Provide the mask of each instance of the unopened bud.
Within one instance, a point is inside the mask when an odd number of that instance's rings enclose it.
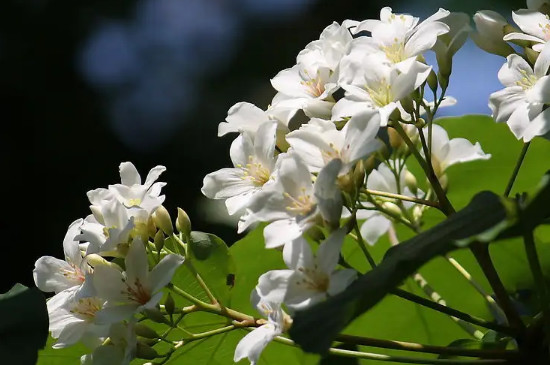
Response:
[[[159,228],[166,234],[169,236],[173,234],[173,227],[172,222],[170,216],[168,212],[164,206],[160,205],[153,214],[153,218],[155,225]]]
[[[401,147],[405,144],[403,140],[397,131],[393,128],[388,128],[387,130],[389,138],[390,145],[396,152],[400,150]]]
[[[145,309],[143,312],[147,318],[155,322],[159,323],[170,324],[170,322],[158,309],[154,308],[152,309]],[[156,337],[149,337],[152,338],[158,338]],[[144,337],[148,337],[146,336],[141,336]]]
[[[118,265],[112,262],[108,261],[104,258],[101,256],[97,254],[88,254],[90,255],[86,255],[84,260],[91,266],[95,268],[95,267],[103,265],[106,266],[114,268],[121,272],[123,271],[121,267]]]
[[[151,347],[148,345],[138,341],[137,343],[136,350],[136,357],[142,359],[150,360],[154,359],[158,357],[158,353]]]
[[[428,85],[430,88],[434,93],[437,91],[438,85],[438,81],[436,73],[432,69],[429,74],[427,78],[427,81]]]
[[[341,176],[338,176],[337,180],[338,186],[342,191],[349,193],[353,193],[355,186],[354,180],[353,177],[353,172],[351,172]]]
[[[164,235],[162,231],[157,231],[157,232],[154,237],[154,244],[157,251],[160,252],[160,250],[164,247],[165,239]]]
[[[307,234],[311,239],[315,241],[320,242],[325,239],[325,236],[322,230],[317,226],[314,226],[307,230]]]
[[[148,236],[152,238],[156,235],[157,231],[157,229],[155,223],[152,216],[151,215],[147,221],[147,232]]]
[[[402,213],[401,209],[395,204],[391,202],[385,202],[382,204],[382,208],[395,215],[399,215],[399,217]]]
[[[416,195],[418,189],[417,184],[417,180],[415,176],[410,171],[406,170],[405,169],[404,175],[405,173],[405,183],[406,185],[412,193]]]
[[[164,304],[166,312],[170,315],[172,315],[175,311],[175,303],[173,298],[171,294],[169,292],[168,294]]]
[[[415,111],[413,100],[410,96],[411,95],[407,95],[399,101],[401,105],[406,112],[411,115],[414,115]]]
[[[424,207],[419,205],[415,205],[412,210],[412,214],[415,221],[419,222],[422,218],[424,210]]]
[[[507,43],[503,40],[503,36],[508,33],[517,31],[514,27],[510,25],[504,17],[497,12],[488,10],[481,11],[478,11],[473,17],[477,30],[477,31],[470,34],[471,38],[478,47],[487,52],[505,57],[514,52],[514,49]]]
[[[185,237],[189,237],[191,232],[191,222],[189,217],[186,212],[182,209],[178,207],[177,209],[178,211],[176,223],[176,227],[178,231],[182,233]]]
[[[365,171],[365,161],[363,160],[359,160],[356,164],[354,169],[353,172],[353,178],[356,186],[359,187],[363,186],[365,179],[366,172]]]
[[[136,334],[137,335],[146,338],[151,339],[155,339],[159,338],[159,336],[154,330],[147,326],[141,323],[136,323],[134,326],[134,330]]]

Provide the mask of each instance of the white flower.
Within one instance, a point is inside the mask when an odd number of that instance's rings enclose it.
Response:
[[[272,85],[278,92],[273,99],[273,104],[297,109],[302,109],[307,116],[311,117],[326,118],[330,118],[331,114],[331,110],[335,102],[332,94],[338,87],[336,83],[337,79],[333,71],[326,67],[316,68],[300,63],[291,68],[280,71],[271,81]]]
[[[81,286],[85,280],[85,276],[88,271],[88,265],[83,261],[77,237],[80,233],[80,229],[83,223],[83,219],[77,219],[70,225],[63,241],[63,247],[65,256],[65,260],[61,260],[50,256],[43,256],[36,261],[33,276],[36,286],[41,290],[45,292],[53,292],[58,293],[69,288]]]
[[[437,20],[439,20],[449,15],[448,10],[440,9],[434,14],[419,24],[419,18],[404,14],[393,14],[391,7],[384,7],[380,12],[380,20],[366,20],[360,23],[355,29],[355,33],[366,31],[370,32],[371,36],[368,40],[373,51],[381,51],[391,63],[399,63],[410,58],[413,58],[432,48],[436,41],[438,36],[449,31],[449,26]]]
[[[431,152],[432,164],[437,176],[441,177],[450,166],[460,163],[478,160],[488,160],[492,155],[484,153],[479,143],[473,144],[465,138],[456,138],[450,139],[444,128],[434,123],[432,129],[432,147]],[[422,130],[427,139],[428,134],[427,127]]]
[[[549,16],[535,10],[521,9],[512,13],[512,16],[514,21],[524,33],[513,32],[508,34],[503,37],[504,41],[523,40],[533,42],[532,49],[540,53],[546,43],[550,42],[550,20]]]
[[[336,22],[334,22],[325,28],[318,39],[309,43],[297,56],[297,63],[305,64],[316,69],[323,68],[327,68],[336,73],[341,59],[341,58],[349,52],[349,48],[353,38],[349,29],[358,25],[358,21],[348,20],[344,20],[341,25]]]
[[[147,255],[143,242],[135,237],[125,258],[125,272],[121,272],[112,266],[98,265],[94,268],[93,281],[96,290],[99,296],[106,299],[105,307],[95,315],[99,323],[113,323],[130,317],[135,313],[147,308],[152,308],[159,302],[163,295],[160,290],[169,283],[175,271],[183,262],[184,258],[180,255],[170,254],[166,256],[149,272]]]
[[[550,64],[550,41],[544,47],[538,57],[533,68],[522,58],[515,54],[508,56],[507,63],[503,65],[498,74],[499,79],[505,88],[490,95],[489,104],[493,112],[493,116],[497,122],[506,122],[515,136],[526,143],[536,136],[545,135],[550,129],[550,109],[544,110],[546,104],[550,104],[550,78],[547,74]]]
[[[86,249],[86,254],[99,253],[103,255],[124,257],[126,253],[131,233],[136,229],[136,226],[143,228],[146,224],[149,213],[144,209],[134,209],[131,216],[129,211],[117,198],[102,202],[102,206],[96,206],[95,213],[93,216],[88,216],[82,225],[82,234],[75,238],[89,242]],[[99,215],[101,216],[101,224],[94,218]]]
[[[86,284],[81,288],[73,287],[58,293],[48,300],[47,305],[49,320],[49,330],[53,338],[57,339],[56,343],[51,347],[56,348],[63,348],[79,342],[87,343],[91,348],[100,344],[101,338],[107,335],[110,326],[104,324],[98,324],[96,321],[96,313],[103,308],[104,300],[96,296],[90,288],[91,284]]]
[[[266,122],[260,127],[254,139],[248,132],[244,132],[235,139],[231,145],[230,154],[234,168],[225,168],[206,175],[203,181],[202,193],[210,199],[224,199],[229,214],[231,215],[247,206],[253,196],[263,188],[266,183],[272,181],[272,173],[275,167],[276,159],[275,154],[276,131],[277,125],[273,122]]]
[[[376,139],[380,124],[379,114],[373,110],[368,110],[357,114],[350,119],[342,129],[338,130],[333,122],[319,119],[311,119],[308,124],[302,125],[300,129],[289,133],[286,138],[292,148],[304,161],[309,167],[311,172],[318,172],[329,162],[335,158],[342,159],[343,168],[340,174],[346,173],[356,161],[367,157],[382,146],[381,142]]]
[[[267,317],[267,322],[246,335],[237,345],[234,355],[234,362],[237,362],[244,358],[248,358],[252,365],[256,364],[264,348],[277,336],[283,333],[291,320],[285,312],[281,308],[281,303],[267,301],[260,297],[255,289],[251,296],[251,302],[258,310],[262,314]]]
[[[280,163],[275,182],[266,187],[254,197],[248,208],[248,214],[242,217],[239,223],[239,233],[255,222],[272,222],[264,228],[264,235],[266,247],[271,248],[279,246],[291,241],[301,235],[315,224],[319,215],[329,224],[336,224],[340,218],[342,203],[341,194],[336,182],[342,164],[340,159],[333,159],[325,168],[321,170],[314,184],[312,182],[312,176],[306,164],[294,153],[279,155]]]
[[[277,105],[271,106],[265,111],[252,104],[245,102],[238,102],[229,109],[225,122],[221,122],[218,126],[218,136],[220,137],[228,133],[236,132],[241,133],[246,132],[250,133],[254,136],[262,124],[268,122],[276,122],[278,131],[284,134],[288,132],[288,123],[295,113],[297,109],[288,107],[281,107]]]
[[[346,232],[345,228],[340,228],[333,233],[322,243],[314,256],[308,242],[301,236],[284,246],[283,258],[289,270],[272,270],[260,276],[256,289],[261,297],[267,300],[278,301],[282,300],[290,309],[301,310],[317,303],[344,290],[356,277],[357,273],[353,269],[336,270],[341,249]]]
[[[345,91],[345,96],[336,103],[332,111],[332,120],[339,120],[345,117],[350,117],[362,111],[369,110],[377,110],[380,115],[380,126],[386,126],[390,115],[399,105],[399,101],[420,86],[428,77],[431,67],[417,61],[413,57],[397,65],[390,65],[382,59],[379,54],[372,54],[362,52],[366,49],[356,48],[342,60],[339,84]]]
[[[134,321],[130,321],[112,324],[109,331],[109,343],[99,346],[94,349],[93,353],[85,355],[81,357],[81,365],[129,365],[132,360],[136,357],[137,345],[137,339],[134,328]]]
[[[472,32],[471,37],[478,47],[490,53],[506,57],[512,53],[514,53],[514,49],[507,43],[503,40],[504,32],[504,27],[509,24],[504,17],[495,11],[487,10],[483,10],[475,13],[473,17],[477,30],[476,32]]]
[[[150,214],[165,201],[165,195],[160,195],[162,187],[167,184],[163,182],[155,182],[166,169],[165,167],[160,165],[155,167],[150,170],[143,185],[141,183],[141,178],[135,166],[130,162],[122,162],[119,167],[121,180],[121,184],[109,185],[109,189],[120,202],[127,208],[138,207],[146,210]]]

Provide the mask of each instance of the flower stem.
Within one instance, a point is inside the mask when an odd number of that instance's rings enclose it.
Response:
[[[525,229],[523,234],[525,250],[529,264],[534,280],[540,299],[543,316],[544,330],[545,330],[547,339],[550,339],[550,294],[548,286],[545,280],[544,276],[537,252],[532,231],[528,229]]]
[[[408,201],[433,207],[439,209],[439,204],[436,202],[408,196],[386,192],[376,190],[368,189],[362,189],[361,191],[367,194],[386,197],[406,201]]]
[[[483,288],[459,262],[455,259],[449,256],[445,256],[445,259],[462,275],[487,302],[495,318],[495,320],[500,321],[507,322],[506,316],[505,314],[497,303]]]
[[[328,354],[339,356],[365,359],[389,362],[396,362],[412,364],[421,364],[425,365],[438,364],[472,365],[497,364],[509,364],[508,360],[502,359],[465,360],[457,359],[444,359],[422,358],[415,358],[411,357],[387,355],[374,353],[348,350],[333,348],[329,348]],[[288,338],[278,336],[273,339],[278,342],[292,346],[296,346],[295,342]]]
[[[511,191],[522,164],[527,152],[530,145],[530,142],[528,142],[524,144],[517,161],[504,193],[504,197],[508,197]]]
[[[439,202],[440,210],[447,215],[454,213],[455,211],[452,205],[448,199],[439,181],[434,172],[430,162],[428,163],[421,155],[398,121],[391,124],[405,142],[410,150],[413,154],[425,173],[430,182]],[[419,127],[419,134],[421,138],[423,146],[427,149],[426,142],[422,131]]]
[[[515,350],[467,349],[465,348],[437,346],[393,340],[387,340],[350,335],[340,334],[334,339],[337,341],[351,344],[382,348],[392,349],[415,352],[442,354],[457,356],[464,356],[486,358],[496,358],[500,359],[507,358],[514,358],[519,355],[519,352]]]

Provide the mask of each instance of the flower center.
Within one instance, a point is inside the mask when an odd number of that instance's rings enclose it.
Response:
[[[312,97],[316,98],[322,95],[325,91],[325,86],[323,82],[321,81],[319,75],[318,77],[307,80],[306,80],[299,82],[306,88],[306,92],[312,96]]]
[[[242,179],[251,181],[255,186],[260,187],[269,181],[271,175],[271,171],[265,167],[252,156],[249,156],[249,162],[245,165],[247,166],[237,165],[243,172]]]
[[[126,285],[126,290],[123,291],[122,294],[125,294],[130,301],[136,302],[142,305],[146,304],[151,298],[149,291],[144,287],[138,277],[134,281],[133,285],[129,284],[123,280]]]
[[[306,189],[302,187],[301,193],[298,197],[294,197],[289,194],[285,192],[283,195],[290,200],[290,201],[286,208],[289,211],[295,213],[299,215],[304,215],[308,214],[312,210],[314,206],[314,202],[311,195],[306,193]]]
[[[329,143],[329,148],[330,149],[321,151],[322,157],[325,164],[336,158],[340,158],[340,152],[339,150],[335,148],[333,143]]]
[[[329,279],[328,275],[318,270],[317,265],[315,265],[314,268],[309,268],[299,267],[298,271],[303,274],[301,279],[296,282],[297,285],[306,289],[319,292],[327,292],[329,285]]]
[[[133,198],[128,200],[128,205],[127,207],[139,206],[142,203],[142,199],[138,198]]]
[[[379,107],[383,107],[393,101],[393,96],[391,90],[391,85],[384,79],[383,79],[371,88],[367,85],[364,87],[369,94],[374,104]]]
[[[83,283],[85,280],[85,276],[78,266],[72,263],[69,263],[70,267],[71,265],[72,270],[64,269],[61,270],[63,276],[69,280],[76,282],[79,284]]]
[[[381,45],[380,48],[385,54],[388,59],[393,63],[399,63],[405,59],[404,42],[399,40],[398,38],[394,38],[394,43],[387,45]]]
[[[73,314],[89,322],[91,322],[95,318],[96,312],[102,309],[102,302],[99,298],[95,297],[90,297],[86,298],[82,298],[77,301],[73,306],[70,311]]]
[[[522,87],[523,90],[527,90],[534,86],[538,80],[536,76],[533,74],[528,74],[526,70],[520,70],[520,74],[521,73],[523,77],[518,81],[516,81],[516,85]]]

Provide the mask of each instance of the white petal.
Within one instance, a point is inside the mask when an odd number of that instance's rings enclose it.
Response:
[[[292,270],[273,270],[261,275],[258,280],[258,285],[256,286],[256,290],[262,300],[270,302],[282,303],[285,297],[287,290],[289,278],[293,275],[294,271]],[[290,243],[284,246],[290,246]]]
[[[329,295],[333,296],[339,293],[349,286],[357,277],[357,272],[352,269],[346,269],[337,271],[330,276],[330,282],[329,287],[327,291]]]
[[[283,250],[283,258],[288,268],[294,270],[298,270],[306,268],[313,268],[315,264],[313,254],[308,242],[301,236],[286,244]]]
[[[240,168],[222,168],[223,169],[210,173],[204,177],[201,192],[207,197],[211,199],[225,199],[250,192],[255,188],[251,180],[245,178],[244,171]]]
[[[271,223],[264,228],[264,236],[265,244],[266,248],[275,248],[288,243],[302,235],[303,232],[302,229],[297,223],[295,219],[285,219],[277,220]]]
[[[516,86],[516,82],[520,81],[527,75],[533,75],[533,71],[530,65],[521,57],[515,54],[513,54],[507,57],[507,63],[502,66],[498,73],[498,77],[502,84],[506,86]]]
[[[121,272],[112,267],[104,265],[99,265],[94,268],[94,270],[92,278],[94,286],[99,296],[108,300],[119,301],[124,301],[128,299],[123,293],[127,286],[124,284]]]
[[[125,259],[127,279],[129,283],[133,283],[137,280],[141,281],[141,283],[144,283],[147,277],[149,270],[147,255],[144,243],[139,238],[135,238],[131,244]]]
[[[136,304],[132,304],[118,305],[105,307],[97,312],[95,316],[96,322],[99,324],[107,324],[120,322],[129,318],[133,316],[137,311],[138,307],[137,302]]]
[[[36,285],[41,291],[48,292],[59,292],[82,283],[83,279],[79,273],[75,271],[75,268],[71,266],[65,261],[49,256],[43,256],[36,261],[33,273],[34,281]]]
[[[345,139],[346,143],[341,153],[345,163],[353,163],[360,159],[366,158],[381,147],[381,142],[375,139],[380,127],[380,114],[374,111],[368,111],[355,114],[346,124],[345,129]]]
[[[82,219],[77,219],[70,225],[66,234],[63,241],[63,246],[65,255],[68,262],[72,263],[78,267],[82,261],[82,258],[79,246],[79,242],[76,238],[77,235],[80,234],[80,228],[85,220]]]
[[[119,169],[122,184],[127,186],[131,186],[137,184],[141,184],[141,178],[135,166],[130,162],[124,162],[120,164]]]
[[[360,229],[362,236],[370,245],[374,245],[378,240],[381,236],[387,232],[391,224],[390,220],[381,214],[373,216],[365,221],[362,225]]]
[[[536,61],[534,67],[534,72],[535,74],[539,79],[546,75],[550,66],[550,41],[545,44]]]
[[[173,254],[169,254],[164,257],[151,271],[149,274],[149,283],[151,288],[151,292],[155,293],[170,282],[176,270],[184,261],[184,257],[179,255]]]
[[[164,171],[166,171],[166,167],[162,166],[163,165],[158,165],[150,170],[143,185],[147,187],[151,187]]]
[[[317,201],[318,207],[324,220],[331,224],[336,224],[340,221],[342,206],[342,195],[337,183],[337,178],[342,166],[342,161],[339,159],[333,159],[320,171],[314,185],[314,195]]]
[[[540,136],[544,135],[550,131],[550,109],[546,109],[546,110],[539,114],[532,120],[527,128],[524,132],[523,136],[524,142],[528,142],[536,136]]]
[[[450,149],[445,161],[442,161],[443,169],[445,169],[449,166],[459,163],[482,159],[483,160],[489,159],[492,156],[489,154],[485,154],[482,149],[479,143],[477,141],[474,145],[466,139],[462,138],[455,138],[449,141],[449,145]]]
[[[228,115],[225,122],[220,123],[218,127],[218,136],[222,136],[230,132],[249,131],[254,133],[262,122],[267,121],[268,119],[264,111],[252,104],[244,102],[239,102],[231,107],[228,112]]]
[[[342,245],[347,232],[345,227],[342,227],[333,232],[326,240],[322,242],[318,249],[316,253],[316,261],[318,264],[319,270],[329,275],[334,271],[338,263],[339,258]]]
[[[273,338],[279,334],[272,324],[268,323],[257,328],[243,337],[236,347],[233,360],[237,362],[244,358],[248,358],[251,362],[252,365],[255,365],[259,358],[262,351]]]

